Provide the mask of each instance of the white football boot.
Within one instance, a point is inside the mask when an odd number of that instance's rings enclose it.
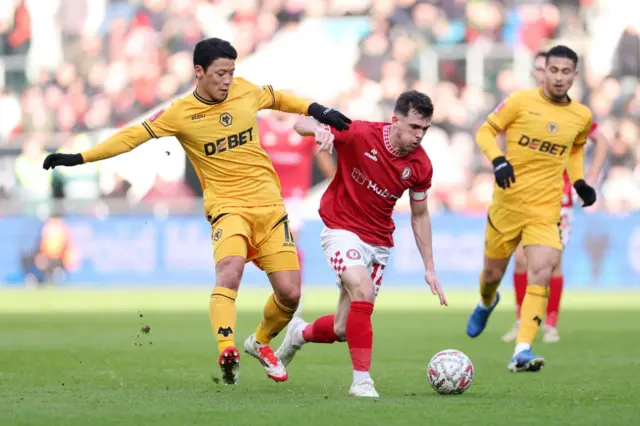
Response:
[[[358,397],[372,397],[376,398],[380,396],[379,395],[376,390],[374,386],[374,381],[370,378],[356,382],[351,385],[348,395]]]
[[[256,341],[255,332],[245,340],[244,345],[245,352],[259,360],[263,366],[268,377],[277,382],[283,382],[288,379],[288,375],[284,365],[274,353],[272,349],[269,345],[264,345],[260,344]]]
[[[519,325],[519,321],[516,321],[512,326],[510,330],[502,336],[501,340],[504,342],[512,342],[516,340],[518,333]]]
[[[545,326],[543,328],[543,335],[542,339],[544,343],[556,343],[561,340],[558,331],[559,330],[555,327]]]
[[[291,362],[297,352],[301,349],[305,342],[302,336],[302,333],[307,324],[301,317],[295,317],[289,323],[285,337],[280,347],[276,350],[275,355],[282,362],[285,367]]]

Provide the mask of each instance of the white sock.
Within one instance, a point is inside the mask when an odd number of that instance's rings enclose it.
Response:
[[[294,331],[292,338],[292,344],[299,347],[306,343],[303,336],[303,332],[305,328],[308,324],[304,322],[304,325],[298,328],[300,329]]]
[[[519,354],[520,352],[531,349],[531,345],[527,343],[517,343],[515,348],[514,355],[515,356]]]
[[[478,306],[479,306],[483,309],[487,310],[491,309],[491,308],[495,302],[495,298],[493,303],[489,305],[485,305],[482,300],[479,302]]]
[[[370,375],[368,371],[360,371],[354,370],[353,373],[353,383],[357,383],[363,381],[367,379],[370,379]]]

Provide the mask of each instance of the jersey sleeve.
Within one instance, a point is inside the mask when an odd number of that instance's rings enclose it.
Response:
[[[430,163],[424,166],[427,171],[415,184],[410,190],[409,193],[410,198],[414,201],[424,201],[427,199],[428,191],[431,188],[433,175],[433,169]]]
[[[271,85],[266,85],[259,87],[245,80],[243,81],[252,86],[258,99],[258,110],[269,109],[285,112],[304,115],[308,114],[308,109],[311,102],[290,93],[274,90]]]
[[[276,97],[274,89],[271,85],[265,85],[261,87],[256,87],[256,91],[258,99],[258,110],[269,109],[274,109],[276,102]]]
[[[574,146],[580,146],[586,143],[588,138],[592,131],[592,116],[590,112],[586,118],[586,121],[584,126],[576,138],[575,143],[574,141]]]
[[[508,97],[499,104],[488,117],[486,121],[499,133],[503,131],[509,124],[516,120],[520,111],[521,97],[517,91]]]
[[[325,124],[320,124],[323,128],[331,132],[334,136],[334,145],[342,144],[342,145],[350,143],[353,139],[355,134],[357,134],[359,126],[358,121],[353,121],[349,126],[349,130],[340,131],[330,126]]]
[[[157,139],[161,137],[174,136],[179,133],[178,107],[174,104],[173,104],[168,107],[161,109],[142,122],[142,126],[145,128],[151,137]]]

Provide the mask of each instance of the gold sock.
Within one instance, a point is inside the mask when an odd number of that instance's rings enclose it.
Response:
[[[216,337],[220,353],[229,346],[235,346],[234,340],[236,324],[236,309],[235,300],[237,296],[237,292],[223,287],[215,287],[211,294],[209,309],[209,313],[211,325],[213,332]]]
[[[481,273],[479,280],[480,284],[480,291],[482,302],[486,306],[491,306],[495,301],[497,290],[501,282],[490,284],[485,283]]]
[[[284,329],[294,315],[296,308],[290,308],[285,306],[277,300],[275,294],[272,294],[268,299],[264,308],[264,318],[257,328],[256,333],[256,341],[262,344],[269,344],[272,338],[276,337],[278,333]]]
[[[516,343],[526,343],[532,345],[546,311],[546,307],[548,299],[548,288],[546,287],[531,284],[527,286],[526,294],[522,304],[519,329]]]

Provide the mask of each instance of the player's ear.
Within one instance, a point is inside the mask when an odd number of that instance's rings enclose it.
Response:
[[[395,115],[393,115],[391,121],[394,125],[395,124],[398,122],[398,117]]]
[[[201,65],[196,65],[194,68],[196,78],[199,80],[205,75],[204,70]]]

